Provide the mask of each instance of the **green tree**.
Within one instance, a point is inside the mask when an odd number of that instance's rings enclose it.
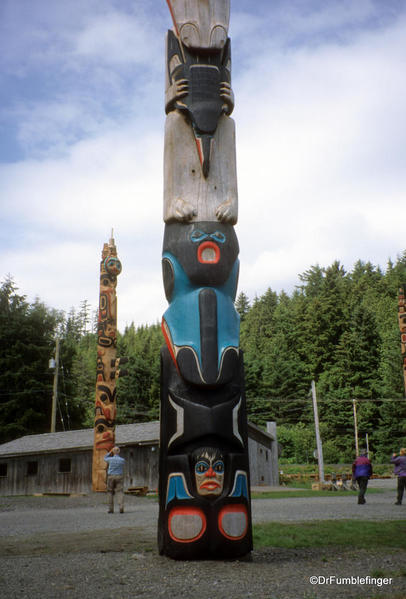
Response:
[[[26,297],[17,293],[17,288],[9,275],[0,287],[0,436],[0,442],[4,442],[26,434],[49,431],[51,414],[52,378],[48,369],[48,362],[53,350],[55,328],[60,316],[55,310],[51,310],[36,299],[31,305],[26,301]]]
[[[78,341],[74,342],[69,336],[61,340],[61,352],[65,373],[62,382],[64,385],[63,389],[70,421],[70,428],[93,427],[94,419],[95,386],[96,382],[97,344],[97,335],[93,333],[86,333],[81,336]]]
[[[235,303],[235,307],[240,317],[242,323],[250,309],[250,305],[248,297],[244,292],[240,292],[240,293],[237,298]]]
[[[308,284],[302,288],[306,299],[303,320],[303,334],[307,340],[307,348],[306,357],[312,376],[317,379],[331,361],[334,350],[338,343],[346,325],[346,315],[345,311],[347,292],[347,284],[343,267],[336,261],[329,267],[321,270],[317,267],[317,282],[312,281],[315,275],[312,270],[312,276],[300,277]]]
[[[120,418],[143,420],[147,419],[151,420],[159,417],[160,391],[160,349],[164,341],[159,323],[151,325],[145,325],[135,328],[133,322],[119,339],[118,347],[119,355],[124,355],[130,359],[129,369],[129,376],[119,379],[118,392],[118,405],[124,406],[119,408],[118,413]]]

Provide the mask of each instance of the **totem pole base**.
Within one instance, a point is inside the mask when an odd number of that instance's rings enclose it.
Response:
[[[234,381],[221,387],[198,387],[186,383],[179,375],[167,348],[161,349],[161,424],[160,469],[158,540],[160,554],[176,559],[212,559],[239,558],[248,554],[252,549],[252,539],[248,460],[248,444],[244,394],[242,390],[242,358],[240,358],[240,369]]]

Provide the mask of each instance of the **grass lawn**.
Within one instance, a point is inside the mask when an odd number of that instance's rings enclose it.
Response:
[[[286,523],[272,522],[253,525],[254,544],[255,548],[264,547],[280,547],[289,548],[338,546],[371,549],[386,547],[402,549],[406,549],[406,520],[400,521],[383,521],[331,520],[325,520],[302,523]]]

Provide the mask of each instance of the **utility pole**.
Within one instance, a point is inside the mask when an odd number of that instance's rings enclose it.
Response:
[[[402,364],[403,375],[405,396],[406,396],[406,284],[402,284],[399,289],[398,302],[398,320],[400,332]]]
[[[356,399],[352,399],[353,403],[354,421],[354,427],[355,445],[356,457],[360,456],[359,455],[358,433],[357,415],[356,404]]]
[[[313,380],[311,384],[311,387],[313,402],[314,417],[316,437],[317,451],[318,464],[319,476],[319,481],[321,484],[324,483],[324,465],[323,458],[322,443],[320,435],[319,423],[317,401],[315,381]]]
[[[59,348],[60,342],[59,338],[56,338],[55,355],[54,375],[53,386],[52,408],[51,415],[51,433],[55,432],[56,428],[56,413],[58,393],[58,385],[59,363]]]

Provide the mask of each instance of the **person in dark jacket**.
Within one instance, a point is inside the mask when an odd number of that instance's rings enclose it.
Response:
[[[353,477],[357,482],[359,487],[358,504],[366,504],[365,495],[368,485],[368,481],[373,472],[372,467],[371,461],[368,459],[366,450],[361,450],[359,455],[353,463],[352,467]]]
[[[406,488],[406,448],[401,448],[398,457],[396,453],[394,453],[390,461],[395,465],[394,474],[398,476],[397,493],[397,500],[395,505],[401,505],[402,503],[403,495]]]

